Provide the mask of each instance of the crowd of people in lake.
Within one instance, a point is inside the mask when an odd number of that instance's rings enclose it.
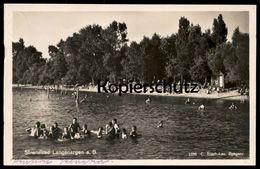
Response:
[[[61,140],[61,141],[65,140],[69,140],[89,138],[91,135],[95,135],[98,139],[100,139],[104,137],[111,139],[117,138],[126,139],[129,137],[134,138],[135,138],[140,135],[138,134],[137,133],[137,127],[132,125],[131,130],[128,134],[125,128],[121,128],[118,124],[116,119],[111,120],[105,127],[106,128],[100,127],[99,126],[97,130],[89,130],[87,124],[83,124],[82,127],[78,124],[77,118],[73,118],[72,123],[68,126],[63,128],[63,130],[59,127],[57,122],[54,123],[49,129],[49,131],[46,127],[45,124],[41,124],[38,120],[35,124],[35,126],[26,129],[26,131],[31,135],[29,136],[35,137],[41,139],[46,139]],[[72,96],[75,97],[75,101],[78,103],[83,103],[87,102],[87,95],[85,95],[80,101],[79,98],[79,90],[72,92]],[[206,110],[206,106],[202,103],[198,108],[198,110],[202,112]],[[229,107],[230,110],[237,110],[237,107],[233,102]],[[191,104],[195,104],[195,102],[191,102],[190,98],[187,98],[185,102],[186,105]],[[161,119],[158,123],[157,128],[163,128],[163,122]],[[150,97],[148,97],[145,101],[146,104],[150,104],[152,101]]]
[[[61,141],[89,138],[92,135],[94,135],[99,139],[103,138],[104,136],[109,139],[120,138],[120,134],[121,135],[121,139],[127,139],[128,137],[133,138],[137,138],[135,137],[140,136],[137,132],[137,128],[135,125],[131,127],[131,131],[128,134],[125,128],[120,128],[117,122],[117,119],[114,119],[105,126],[105,130],[103,127],[100,127],[96,130],[89,130],[87,124],[83,124],[82,128],[78,123],[77,118],[73,118],[72,123],[68,126],[63,129],[59,128],[58,123],[56,122],[51,126],[49,130],[47,130],[45,124],[41,124],[38,120],[35,124],[35,126],[26,129],[26,130],[30,135],[30,136],[41,139],[49,139]]]

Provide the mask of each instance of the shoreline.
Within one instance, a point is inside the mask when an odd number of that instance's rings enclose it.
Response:
[[[240,95],[237,91],[238,90],[232,90],[227,92],[219,93],[215,92],[210,94],[207,94],[205,89],[201,89],[198,93],[179,93],[181,94],[173,93],[148,93],[150,92],[144,93],[124,93],[127,94],[143,95],[150,96],[155,96],[174,97],[192,98],[211,99],[215,99],[232,100],[241,101],[239,100],[247,101],[249,100],[249,96],[244,95]],[[17,84],[16,84],[12,84],[12,88],[24,88],[42,90],[47,90],[45,89],[47,86],[43,88],[42,86],[21,85],[18,86]],[[98,93],[98,91],[96,87],[91,87],[87,88],[79,88],[79,91],[88,92],[94,92]],[[59,90],[68,91],[74,91],[74,88],[63,88]],[[107,93],[110,94],[114,94],[112,93]]]

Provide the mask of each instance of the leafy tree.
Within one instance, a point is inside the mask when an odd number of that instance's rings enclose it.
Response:
[[[175,80],[177,69],[176,70],[177,61],[176,40],[176,35],[174,34],[173,33],[170,37],[162,38],[161,43],[161,47],[160,47],[162,51],[163,55],[165,55],[166,59],[165,64],[165,69],[166,77],[171,81],[175,81]]]
[[[179,28],[178,33],[176,39],[177,59],[176,57],[177,63],[176,67],[178,71],[177,73],[180,77],[180,80],[183,81],[184,77],[186,80],[189,76],[189,71],[188,71],[190,66],[189,62],[191,61],[189,54],[188,42],[190,26],[190,23],[188,19],[184,17],[181,17],[179,21]]]
[[[213,31],[212,36],[216,45],[216,46],[227,41],[227,34],[228,30],[224,21],[223,18],[222,14],[219,14],[218,18],[217,19],[215,18],[213,22]]]

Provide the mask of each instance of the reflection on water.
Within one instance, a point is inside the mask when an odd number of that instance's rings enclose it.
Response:
[[[242,103],[235,102],[238,108],[237,112],[228,109],[231,101],[199,99],[190,99],[196,103],[188,106],[184,104],[186,98],[181,98],[154,96],[150,97],[152,101],[149,105],[145,104],[145,100],[147,96],[135,95],[128,95],[118,96],[96,93],[87,93],[88,97],[86,103],[80,104],[78,112],[75,104],[75,100],[69,91],[67,96],[61,95],[50,91],[49,100],[47,92],[42,90],[22,89],[13,88],[13,154],[15,159],[31,159],[45,158],[58,159],[62,158],[93,159],[176,159],[199,158],[248,158],[249,148],[249,102]],[[130,139],[124,140],[119,139],[111,140],[103,139],[99,140],[94,136],[88,139],[60,143],[48,140],[41,140],[30,138],[24,129],[33,126],[36,121],[44,122],[48,129],[56,120],[61,128],[68,126],[72,121],[72,117],[77,117],[80,125],[87,124],[89,129],[97,130],[99,126],[104,126],[114,118],[117,118],[119,125],[127,130],[129,134],[132,125],[137,125],[137,130],[142,136],[134,140]],[[90,151],[95,150],[97,154],[71,155],[61,155],[53,153],[49,155],[24,155],[25,150],[40,150],[63,151],[67,150],[78,151]],[[245,154],[242,156],[189,156],[190,152],[216,152],[225,153],[232,152]],[[198,106],[203,103],[207,109],[203,114],[197,111]],[[156,127],[160,120],[164,120],[164,128],[159,128]],[[79,98],[83,98],[86,93],[81,92]]]

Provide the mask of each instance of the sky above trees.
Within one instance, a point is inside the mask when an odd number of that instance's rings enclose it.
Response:
[[[140,42],[144,36],[151,37],[156,33],[163,37],[170,36],[174,33],[178,32],[180,17],[184,16],[189,20],[191,24],[195,25],[199,24],[203,33],[207,28],[212,30],[213,20],[215,18],[221,13],[228,29],[227,40],[231,42],[232,35],[236,27],[239,27],[239,30],[244,33],[249,33],[249,12],[227,12],[222,11],[212,12],[172,12],[166,11],[168,12],[15,12],[13,16],[13,41],[17,41],[21,38],[25,38],[25,46],[31,45],[35,46],[38,50],[42,52],[44,58],[49,58],[48,47],[50,45],[56,45],[61,39],[65,40],[69,36],[71,36],[74,32],[78,32],[81,28],[88,25],[97,24],[105,28],[114,20],[127,23],[127,35],[129,42],[134,41]]]

